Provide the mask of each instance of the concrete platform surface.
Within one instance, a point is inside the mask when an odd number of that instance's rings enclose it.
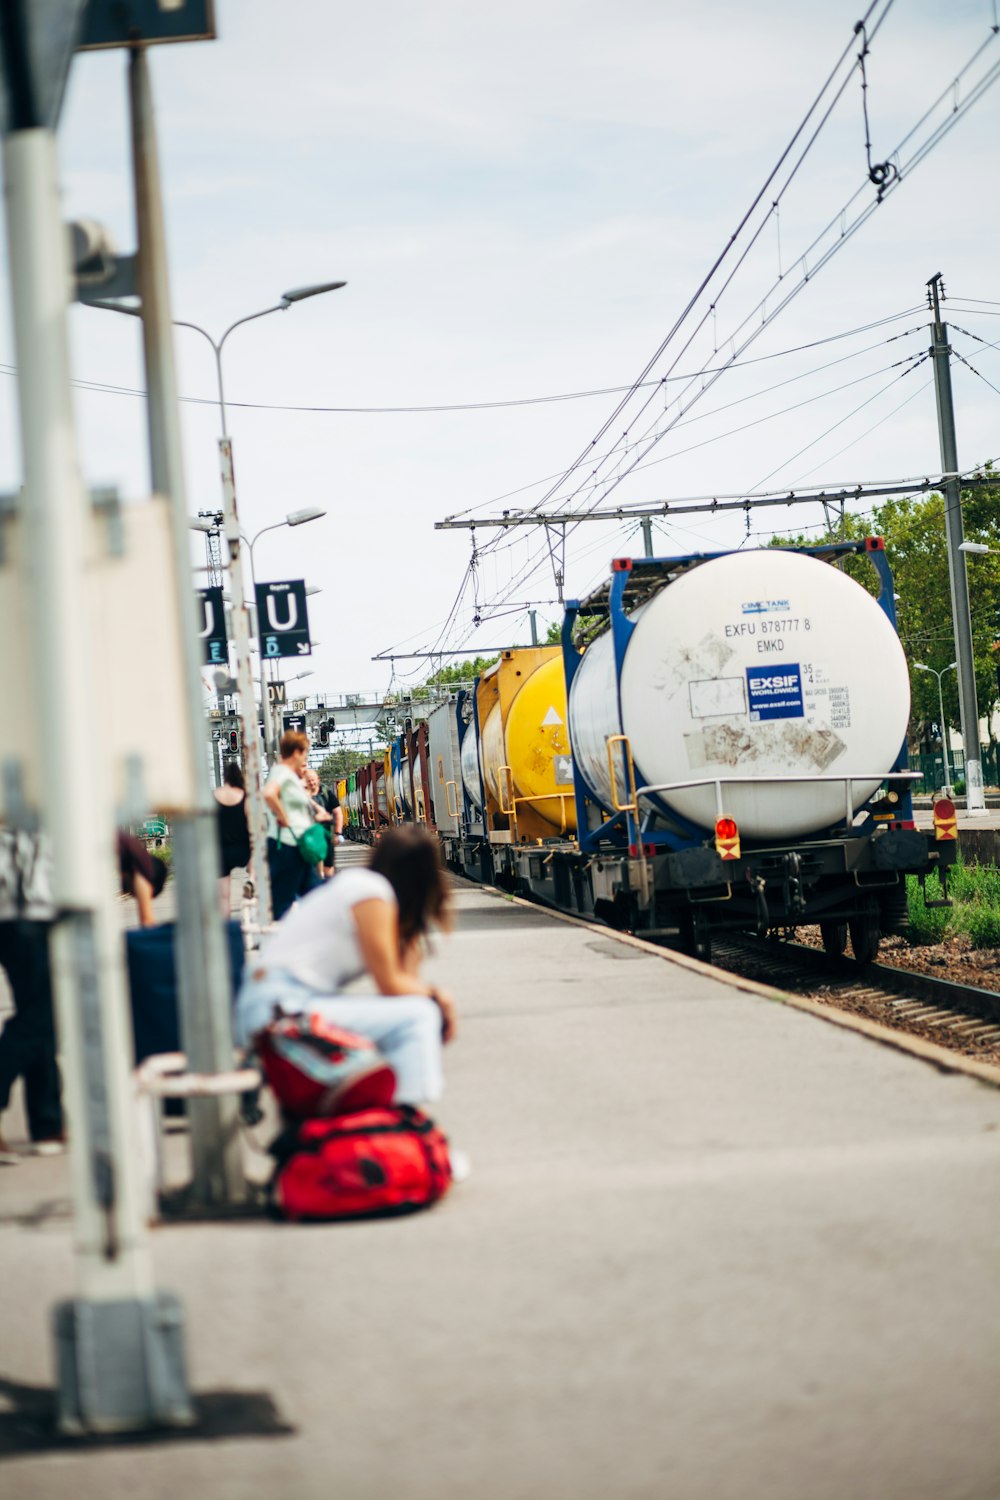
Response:
[[[995,1500],[1000,1494],[1000,1276],[1000,1092],[705,974],[490,893],[460,888],[458,931],[439,946],[432,970],[460,999],[463,1029],[449,1055],[449,1091],[439,1116],[473,1161],[474,1175],[434,1210],[403,1220],[298,1228],[265,1222],[159,1226],[152,1234],[159,1283],[183,1299],[192,1387],[212,1419],[203,1433],[149,1442],[26,1452],[18,1447],[25,1414],[53,1382],[48,1308],[74,1289],[65,1161],[32,1161],[0,1172],[0,1494],[12,1500],[49,1496],[309,1500],[905,1500]]]

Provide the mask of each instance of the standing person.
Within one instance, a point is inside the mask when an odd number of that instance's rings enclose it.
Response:
[[[215,790],[218,818],[217,822],[220,857],[220,907],[224,919],[231,917],[231,874],[234,869],[250,868],[251,848],[247,814],[245,783],[243,772],[238,762],[229,761],[223,771],[223,785]]]
[[[318,872],[323,880],[335,874],[335,842],[342,829],[343,823],[343,816],[338,798],[333,788],[322,789],[318,773],[310,768],[305,774],[305,784],[310,797],[316,820],[326,825],[327,843],[326,851]]]
[[[389,829],[372,851],[367,868],[351,868],[317,889],[295,906],[261,947],[257,963],[241,987],[237,1003],[237,1028],[243,1045],[272,1020],[277,1006],[287,1015],[316,1011],[330,1022],[371,1038],[392,1066],[397,1079],[394,1103],[420,1105],[435,1102],[443,1090],[441,1048],[456,1035],[456,1012],[451,996],[419,979],[424,940],[433,926],[446,930],[450,926],[449,891],[436,840],[423,829],[412,827]],[[367,972],[378,988],[376,996],[343,994],[344,986]]]
[[[65,1143],[60,1077],[56,1055],[56,1040],[48,940],[50,927],[55,915],[51,891],[51,874],[46,847],[37,835],[0,828],[0,963],[9,978],[15,1013],[7,1018],[0,1036],[0,1116],[7,1109],[13,1085],[19,1076],[24,1078],[25,1106],[33,1152],[41,1155],[61,1152]],[[0,1164],[15,1164],[19,1160],[0,1134]]]
[[[329,878],[335,874],[335,852],[336,844],[343,841],[344,814],[334,784],[319,789],[315,799],[321,807],[331,815],[331,822],[328,828],[328,852],[323,872],[324,878]]]
[[[282,736],[279,746],[280,761],[272,770],[263,791],[268,817],[268,859],[271,881],[273,918],[278,922],[295,901],[306,894],[317,882],[314,867],[307,863],[297,848],[297,839],[310,827],[314,820],[308,793],[302,779],[307,768],[309,741],[304,732],[289,730]]]

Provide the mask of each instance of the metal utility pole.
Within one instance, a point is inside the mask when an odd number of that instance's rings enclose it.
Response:
[[[234,1049],[231,1016],[232,982],[228,950],[217,904],[218,858],[216,805],[209,782],[200,676],[202,662],[197,632],[189,550],[189,535],[157,145],[146,48],[136,47],[129,56],[129,83],[138,239],[139,284],[148,394],[147,405],[153,490],[168,499],[182,627],[181,647],[187,695],[187,736],[196,800],[191,813],[174,818],[177,904],[176,947],[181,1037],[191,1072],[222,1073],[233,1069]],[[190,1197],[199,1208],[233,1206],[247,1202],[248,1190],[242,1164],[237,1099],[233,1096],[203,1097],[189,1100],[193,1173]],[[267,861],[261,850],[257,873]]]
[[[254,687],[250,649],[250,619],[246,602],[231,437],[219,438],[220,472],[222,481],[225,536],[228,546],[232,602],[233,641],[235,650],[242,725],[244,764],[247,786],[254,791],[250,799],[252,825],[251,838],[254,854],[254,876],[257,886],[259,911],[262,924],[267,925],[271,921],[272,905],[267,853],[266,808],[259,790],[263,782],[262,742],[257,719],[257,700]],[[268,727],[267,692],[263,656],[260,665],[264,726]]]
[[[16,647],[30,653],[34,693],[23,709],[33,717],[34,753],[45,794],[38,809],[25,802],[11,813],[27,823],[40,812],[51,838],[54,900],[59,914],[50,942],[60,1046],[70,1125],[70,1166],[79,1295],[56,1308],[59,1425],[67,1432],[112,1432],[164,1422],[193,1422],[183,1367],[183,1318],[177,1299],[156,1293],[135,1158],[129,1028],[123,944],[113,896],[116,886],[111,775],[94,691],[99,667],[91,648],[88,507],[79,466],[71,388],[67,316],[72,280],[63,221],[54,126],[58,108],[43,109],[44,79],[33,75],[28,54],[29,11],[9,4],[0,13],[0,66],[6,103],[3,148],[7,243],[17,366],[24,483],[19,518],[29,630]],[[20,784],[17,763],[4,766],[5,781]],[[72,748],[64,731],[73,724]]]
[[[941,317],[940,304],[941,272],[928,281],[928,299],[934,315],[932,347],[945,505],[945,523],[960,708],[960,724],[965,753],[966,806],[968,813],[985,809],[981,762],[979,723],[966,560],[961,548],[964,534],[953,400],[950,373],[950,351],[947,328]]]
[[[654,555],[653,549],[652,532],[652,522],[651,518],[647,516],[642,518],[641,522],[644,550],[644,556],[651,557]]]
[[[538,646],[537,618],[536,611],[533,609],[529,611],[529,615],[531,638],[531,642],[532,646]]]

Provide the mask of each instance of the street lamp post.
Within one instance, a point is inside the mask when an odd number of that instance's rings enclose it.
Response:
[[[305,507],[287,514],[283,520],[261,528],[249,539],[241,532],[241,539],[246,547],[249,559],[251,591],[256,606],[256,578],[254,564],[254,548],[261,535],[287,526],[294,527],[325,517],[327,511],[318,507]],[[269,753],[274,755],[276,742],[280,737],[276,735],[264,670],[264,660],[258,619],[255,633],[260,663],[261,699],[261,712],[265,735],[265,744]],[[316,591],[307,589],[307,593]]]
[[[934,675],[937,680],[939,700],[939,712],[942,740],[942,749],[944,761],[944,794],[950,798],[953,794],[951,782],[951,760],[950,737],[944,713],[942,682],[943,675],[950,670],[957,670],[957,661],[939,671],[924,663],[913,662],[914,668]]]
[[[255,869],[261,925],[268,925],[273,917],[268,865],[266,819],[262,790],[260,741],[256,720],[256,706],[250,657],[250,634],[243,579],[232,443],[227,426],[222,357],[223,349],[230,335],[241,325],[276,312],[283,312],[296,303],[343,287],[347,283],[336,281],[292,289],[282,294],[278,303],[233,321],[217,341],[201,326],[185,320],[172,319],[175,325],[195,330],[206,339],[214,353],[222,434],[219,440],[220,463],[223,498],[223,533],[228,545],[234,640],[237,662],[237,683],[240,699],[248,799],[250,806],[251,845],[256,856]],[[141,318],[141,310],[113,302],[94,302],[95,306]]]

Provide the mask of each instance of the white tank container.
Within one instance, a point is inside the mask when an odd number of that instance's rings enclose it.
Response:
[[[396,807],[397,815],[408,817],[412,811],[409,805],[407,782],[407,770],[408,762],[403,762],[393,769],[393,790]]]
[[[461,745],[461,770],[463,785],[468,799],[477,812],[482,812],[482,799],[480,789],[480,777],[478,747],[478,741],[474,726],[470,725],[467,729]]]
[[[908,670],[898,637],[876,601],[846,574],[826,563],[799,553],[765,549],[734,553],[690,569],[635,612],[621,672],[619,712],[611,631],[589,645],[572,683],[569,707],[570,736],[577,765],[595,796],[609,810],[612,804],[607,739],[618,732],[629,736],[639,786],[718,778],[741,782],[723,789],[723,812],[736,820],[745,838],[789,838],[816,831],[845,818],[846,791],[843,783],[795,781],[794,777],[868,775],[852,789],[855,810],[871,795],[896,759],[905,735],[910,703]],[[657,804],[707,829],[714,826],[717,811],[714,786],[660,793]],[[787,777],[779,786],[747,786],[746,778]],[[626,800],[620,750],[615,761],[619,802]]]

